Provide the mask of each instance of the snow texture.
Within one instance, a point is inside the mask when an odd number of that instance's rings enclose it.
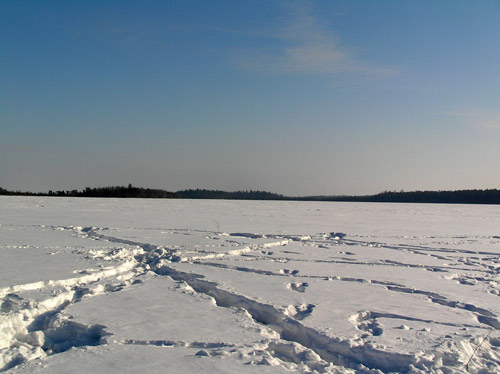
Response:
[[[152,373],[208,372],[281,373],[500,373],[500,206],[288,202],[0,197],[0,371],[8,373],[133,373],[145,370]]]

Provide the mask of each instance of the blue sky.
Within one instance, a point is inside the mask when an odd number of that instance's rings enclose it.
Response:
[[[500,1],[212,1],[2,1],[0,5],[0,184],[2,188],[39,191],[128,184],[172,190],[199,188],[231,190],[258,189],[291,195],[376,193],[385,190],[500,188]]]

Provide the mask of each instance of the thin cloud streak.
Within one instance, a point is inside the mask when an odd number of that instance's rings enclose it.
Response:
[[[321,20],[314,16],[311,9],[303,3],[286,4],[286,9],[289,15],[283,25],[275,31],[265,34],[277,46],[264,49],[244,50],[237,59],[236,65],[241,69],[265,73],[305,74],[320,75],[335,75],[343,73],[355,73],[375,77],[385,77],[395,74],[399,71],[392,67],[384,67],[371,65],[357,60],[352,52],[346,48],[341,47],[337,37],[327,27]]]

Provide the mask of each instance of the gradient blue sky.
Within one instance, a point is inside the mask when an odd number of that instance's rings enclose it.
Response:
[[[500,1],[210,1],[1,1],[0,8],[0,184],[2,188],[41,191],[127,184],[171,190],[202,188],[231,190],[258,189],[291,195],[376,193],[385,190],[500,188]]]

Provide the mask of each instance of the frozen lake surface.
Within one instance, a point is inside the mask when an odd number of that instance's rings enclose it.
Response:
[[[0,197],[0,370],[9,373],[291,373],[466,373],[500,373],[500,206],[193,200],[164,200]]]

